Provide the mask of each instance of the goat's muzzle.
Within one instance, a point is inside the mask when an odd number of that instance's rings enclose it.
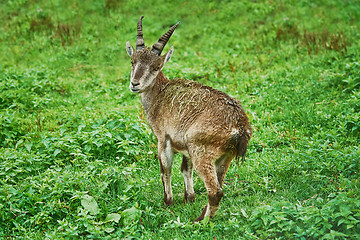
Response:
[[[140,83],[136,83],[132,82],[130,83],[130,87],[129,87],[131,91],[131,92],[138,93],[140,92],[140,89],[137,87],[141,84]]]

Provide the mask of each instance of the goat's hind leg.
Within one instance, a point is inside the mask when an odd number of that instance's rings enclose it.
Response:
[[[193,164],[190,158],[183,156],[183,160],[181,166],[181,170],[183,175],[184,181],[185,192],[184,195],[184,202],[194,202],[195,200],[195,195],[193,185]]]
[[[223,187],[224,179],[233,158],[234,158],[233,154],[224,154],[223,156],[218,159],[215,163],[217,176],[218,180],[219,183],[221,188]]]
[[[218,208],[220,201],[223,196],[223,191],[218,180],[216,170],[214,165],[213,162],[209,161],[206,163],[201,163],[195,168],[199,176],[204,182],[208,195],[208,203],[203,210],[201,214],[195,221],[196,222],[203,220],[205,217],[209,217],[210,220],[215,214]]]
[[[174,153],[172,149],[171,144],[169,140],[164,140],[166,141],[159,141],[158,144],[158,153],[160,164],[161,174],[161,178],[163,183],[164,191],[164,204],[167,205],[172,205],[174,204],[173,195],[171,187],[171,173],[173,161]]]

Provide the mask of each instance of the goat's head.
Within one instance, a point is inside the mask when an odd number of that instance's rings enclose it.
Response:
[[[144,43],[142,28],[142,23],[143,15],[139,19],[137,27],[136,51],[132,46],[128,40],[126,44],[126,49],[128,54],[131,58],[131,70],[130,85],[129,87],[132,92],[140,93],[145,91],[153,86],[157,76],[162,70],[164,66],[170,59],[173,53],[174,49],[172,46],[170,49],[165,55],[161,56],[161,53],[163,49],[173,33],[179,22],[173,26],[163,35],[159,39],[151,48],[146,47]]]

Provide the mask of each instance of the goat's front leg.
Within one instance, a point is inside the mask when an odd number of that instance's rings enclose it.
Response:
[[[161,178],[163,183],[164,191],[164,204],[167,205],[172,205],[174,204],[173,195],[171,187],[171,172],[173,161],[174,153],[171,146],[170,140],[166,140],[161,142],[159,140],[158,145],[158,153],[160,164],[161,174]]]

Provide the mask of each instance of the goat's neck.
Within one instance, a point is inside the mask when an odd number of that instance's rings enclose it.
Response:
[[[157,95],[159,94],[165,84],[169,81],[165,76],[162,71],[158,74],[158,75],[154,81],[156,81],[155,82],[152,88],[147,91],[143,92],[141,95],[141,97],[143,108],[146,114],[147,114],[149,109],[155,100]]]

